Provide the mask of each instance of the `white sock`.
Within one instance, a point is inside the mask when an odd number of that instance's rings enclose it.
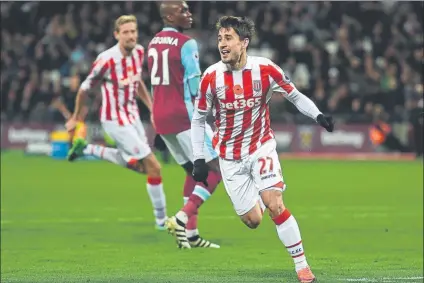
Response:
[[[180,210],[181,211],[178,211],[176,215],[175,215],[178,220],[179,220],[186,225],[188,221],[188,217],[186,213],[184,211]]]
[[[195,230],[186,230],[187,239],[188,238],[189,238],[199,235],[199,233],[198,229],[193,229]]]
[[[156,223],[159,225],[162,225],[164,221],[165,221],[167,217],[166,212],[166,200],[161,178],[156,178],[148,177],[147,184],[147,191],[149,195],[154,210],[154,214],[156,219]]]
[[[92,155],[102,159],[122,166],[126,166],[126,162],[123,159],[119,153],[117,149],[113,148],[105,147],[100,145],[88,144],[86,148],[83,151],[84,155]]]
[[[308,266],[304,252],[300,231],[296,220],[290,213],[287,208],[282,214],[272,219],[276,224],[276,228],[278,235],[280,239],[286,247],[288,252],[292,257],[295,264],[296,271],[297,271]]]

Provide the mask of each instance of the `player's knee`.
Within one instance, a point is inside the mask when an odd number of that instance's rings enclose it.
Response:
[[[262,219],[262,215],[261,214],[257,214],[249,213],[249,214],[242,216],[242,220],[245,224],[247,226],[252,229],[256,229],[260,224]]]
[[[193,164],[192,162],[188,162],[186,163],[181,165],[188,175],[191,175],[193,171]]]
[[[251,229],[255,229],[260,225],[261,221],[262,220],[256,219],[248,219],[243,222]]]
[[[141,173],[145,173],[145,171],[144,167],[140,162],[139,160],[135,159],[131,159],[131,160],[127,162],[127,168],[134,171]]]

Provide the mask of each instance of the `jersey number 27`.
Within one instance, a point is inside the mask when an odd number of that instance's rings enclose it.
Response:
[[[151,74],[151,84],[154,85],[169,85],[169,63],[168,59],[169,49],[166,49],[162,51],[160,55],[162,56],[162,82],[160,76],[156,73],[158,73],[158,58],[159,54],[156,48],[150,48],[148,52],[148,57],[152,57],[153,60]]]

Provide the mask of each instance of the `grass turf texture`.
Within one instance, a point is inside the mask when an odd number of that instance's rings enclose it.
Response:
[[[145,187],[145,177],[105,162],[77,162],[73,164],[44,157],[26,157],[17,152],[5,152],[1,158],[1,282],[146,282],[150,283],[161,282],[297,282],[292,261],[279,240],[272,222],[267,215],[257,230],[250,230],[237,218],[221,183],[213,197],[200,209],[199,228],[202,236],[221,244],[221,250],[194,249],[190,250],[179,250],[171,236],[164,232],[154,230],[152,210]],[[281,162],[288,189],[285,194],[285,203],[299,222],[308,259],[319,282],[340,282],[355,278],[370,282],[423,282],[423,190],[422,163],[416,162],[286,161]],[[183,171],[175,164],[163,165],[163,179],[167,197],[169,215],[174,214],[182,204]]]

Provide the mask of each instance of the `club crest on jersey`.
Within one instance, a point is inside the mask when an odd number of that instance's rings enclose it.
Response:
[[[259,92],[261,90],[262,86],[261,81],[259,80],[253,80],[253,89],[255,92]]]
[[[131,73],[132,74],[129,74],[128,78],[124,78],[120,79],[118,83],[120,87],[124,87],[136,82],[139,82],[141,78],[140,77],[139,75],[135,75]]]

